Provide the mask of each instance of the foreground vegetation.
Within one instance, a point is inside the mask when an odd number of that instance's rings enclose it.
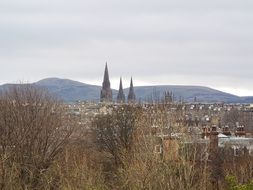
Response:
[[[163,136],[157,138],[158,134],[163,134],[165,125],[170,132],[185,132],[185,126],[172,126],[171,122],[181,113],[168,114],[163,107],[158,107],[151,110],[146,110],[138,106],[126,105],[111,109],[110,114],[96,116],[90,127],[77,125],[76,118],[67,114],[63,105],[44,91],[28,85],[20,87],[13,87],[0,96],[0,190],[18,189],[60,189],[67,190],[90,189],[166,189],[170,190],[221,189],[245,190],[252,189],[253,169],[252,157],[248,155],[230,159],[221,152],[217,153],[217,159],[211,161],[207,155],[208,147],[204,147],[203,151],[199,152],[198,146],[193,143],[190,148],[182,141],[191,138],[187,136],[181,139],[172,139],[167,146],[168,150],[163,147]],[[154,147],[161,145],[161,151],[157,152]]]

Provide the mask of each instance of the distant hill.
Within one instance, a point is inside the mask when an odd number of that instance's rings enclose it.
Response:
[[[243,98],[227,93],[210,88],[201,86],[190,86],[170,85],[164,85],[160,86],[149,86],[135,87],[135,92],[137,97],[141,98],[143,100],[147,100],[153,98],[153,99],[160,98],[160,99],[164,97],[164,92],[167,91],[173,92],[174,96],[175,99],[179,101],[180,97],[185,101],[189,102],[193,102],[196,96],[197,101],[200,102],[220,102],[233,103],[237,102],[239,103],[244,102],[246,103],[251,101],[252,97]]]
[[[99,101],[100,97],[100,93],[101,87],[99,86],[91,85],[71,80],[67,79],[51,78],[47,78],[34,83],[36,85],[42,87],[46,89],[53,94],[56,95],[65,101],[69,102],[73,102],[79,100],[86,100]],[[113,92],[116,93],[116,91]]]
[[[238,103],[253,103],[253,97],[240,97],[227,93],[222,92],[217,90],[206,87],[198,86],[188,86],[170,85],[166,86],[164,85],[162,86],[149,86],[135,87],[134,89],[138,100],[141,99],[142,101],[149,100],[152,98],[155,99],[159,97],[161,99],[165,91],[172,91],[174,95],[177,100],[181,97],[188,102],[193,102],[196,96],[198,102],[215,102]],[[39,81],[33,84],[46,89],[51,93],[57,96],[61,99],[67,102],[73,102],[79,100],[84,100],[99,101],[100,95],[101,86],[91,85],[67,79],[52,78],[48,78]],[[0,85],[0,90],[3,90],[15,84],[6,84],[1,86]],[[113,90],[114,99],[116,98],[117,90]],[[125,89],[125,94],[127,97],[128,89]]]
[[[100,93],[101,87],[99,86],[91,85],[71,80],[67,79],[51,78],[46,78],[35,83],[31,83],[33,84],[47,90],[53,95],[57,96],[58,98],[67,102],[73,102],[79,100],[86,100],[99,101],[100,97]],[[0,90],[3,90],[8,88],[14,85],[21,85],[19,84],[5,84],[1,86],[0,85]]]
[[[249,103],[253,103],[253,96],[248,96],[244,97],[241,97],[241,102]]]

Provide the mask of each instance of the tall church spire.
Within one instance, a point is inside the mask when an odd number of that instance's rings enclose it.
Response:
[[[125,101],[125,95],[123,90],[122,79],[123,78],[120,78],[120,82],[119,89],[117,97],[117,102],[120,103],[124,103]]]
[[[100,101],[103,102],[111,102],[112,100],[112,91],[110,85],[109,75],[107,63],[106,62],[104,74],[104,78],[102,86],[102,88],[100,97]]]
[[[103,87],[110,88],[109,74],[108,70],[107,61],[105,67],[104,76]]]
[[[128,97],[128,103],[134,103],[136,99],[136,97],[134,92],[133,81],[131,76],[130,87]]]

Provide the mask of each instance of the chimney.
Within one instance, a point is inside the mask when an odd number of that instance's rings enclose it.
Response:
[[[226,126],[222,128],[222,133],[227,136],[231,136],[231,132],[230,131],[229,126]]]
[[[206,126],[205,125],[202,129],[202,138],[205,139],[209,137],[210,135],[210,128]]]
[[[244,126],[240,126],[238,125],[235,133],[236,137],[245,137],[246,135],[246,133],[244,129]]]
[[[213,152],[217,152],[218,150],[218,134],[219,134],[217,130],[217,126],[213,125],[211,129],[210,136],[210,151]]]

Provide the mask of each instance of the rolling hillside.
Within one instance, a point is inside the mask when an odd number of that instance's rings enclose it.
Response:
[[[171,85],[167,85],[165,86],[151,86],[135,87],[135,90],[136,96],[142,99],[148,99],[152,98],[154,99],[158,97],[162,98],[164,96],[164,92],[167,91],[173,92],[174,96],[177,101],[180,97],[185,101],[189,102],[193,102],[195,97],[196,97],[198,102],[241,102],[243,98],[230,94],[226,93],[206,87],[198,86],[189,86]]]
[[[217,90],[206,87],[198,86],[188,86],[170,85],[162,86],[149,86],[135,87],[135,92],[138,100],[143,100],[141,101],[150,100],[151,98],[155,99],[159,97],[161,99],[165,91],[171,91],[174,95],[177,100],[181,97],[188,102],[193,102],[196,96],[198,102],[215,102],[238,103],[253,103],[253,97],[240,97],[227,93],[222,92]],[[48,78],[39,81],[33,84],[48,90],[52,94],[57,96],[61,99],[67,102],[73,102],[79,100],[99,101],[100,95],[101,86],[91,85],[67,79],[52,78]],[[15,84],[5,84],[0,86],[0,90],[3,90]],[[116,98],[117,90],[113,90],[114,99]],[[127,97],[128,90],[129,89],[125,89],[125,94]]]

